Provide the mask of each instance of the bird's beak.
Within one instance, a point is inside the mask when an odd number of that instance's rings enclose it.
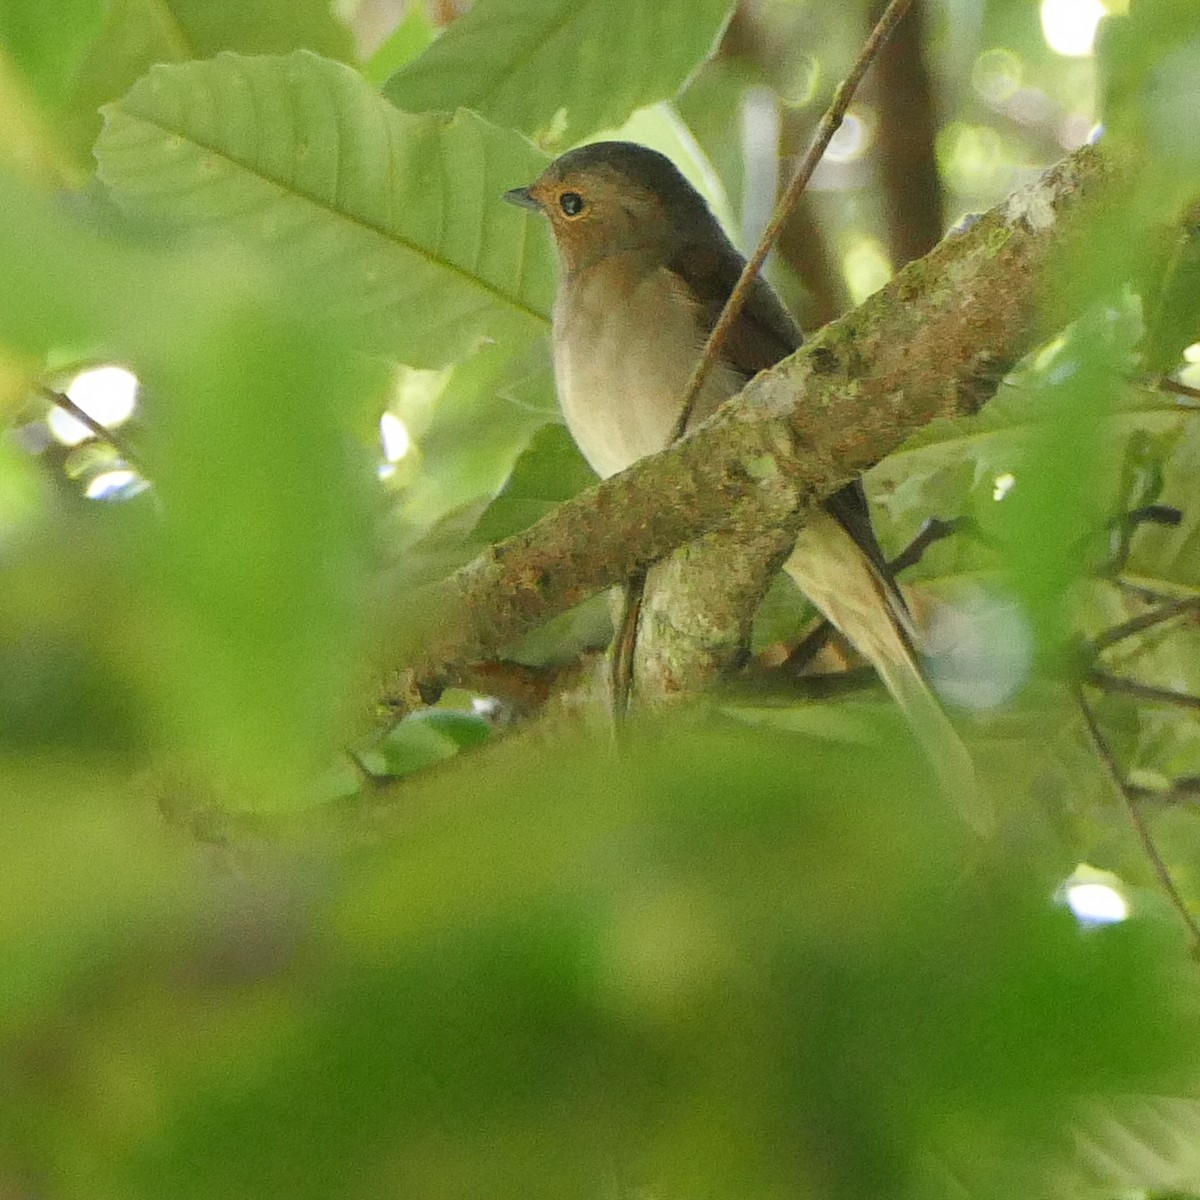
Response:
[[[539,210],[540,206],[527,187],[520,187],[508,191],[503,195],[503,199],[508,202],[535,211]]]

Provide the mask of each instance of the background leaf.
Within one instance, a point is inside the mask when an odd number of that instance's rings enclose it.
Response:
[[[208,58],[225,49],[248,54],[279,54],[302,48],[345,62],[354,59],[350,29],[332,15],[329,0],[294,0],[284,12],[274,0],[108,0],[103,26],[82,60],[65,103],[63,118],[69,137],[80,156],[88,154],[100,128],[99,107],[118,98],[154,64]]]
[[[621,125],[634,109],[673,96],[712,50],[732,11],[730,0],[666,0],[650,5],[634,0],[480,0],[415,61],[402,68],[386,83],[383,94],[407,111],[451,111],[460,106],[471,107],[497,123],[511,126],[550,144],[569,146],[595,130]],[[653,55],[643,54],[643,47],[654,47]]]
[[[7,0],[0,10],[0,44],[21,68],[37,94],[47,106],[55,106],[63,99],[75,72],[90,44],[100,29],[104,14],[104,0],[68,0],[50,5],[34,0]]]
[[[21,1160],[57,1157],[92,1168],[60,1193],[298,1198],[400,1191],[411,1197],[595,1195],[597,1178],[626,1193],[652,1186],[659,1196],[961,1197],[962,1181],[980,1181],[975,1194],[1048,1197],[1043,1171],[1062,1162],[1078,1117],[1075,1088],[1102,1101],[1135,1093],[1185,1096],[1195,1037],[1187,987],[1163,949],[1163,926],[1151,915],[1083,938],[1036,871],[1016,880],[986,854],[964,880],[962,835],[933,795],[925,769],[885,717],[888,761],[816,738],[713,724],[638,740],[622,758],[571,739],[500,747],[477,774],[468,755],[441,764],[442,784],[380,809],[379,829],[397,821],[406,832],[383,853],[358,854],[315,890],[309,865],[283,857],[262,883],[198,881],[199,912],[175,911],[166,936],[142,943],[142,972],[57,1032],[59,1071],[48,1078],[19,1072],[0,1129],[23,1123],[32,1149]],[[146,1080],[155,1104],[88,1102],[123,1079]],[[947,1178],[928,1179],[930,1154],[948,1168]],[[51,1033],[37,1028],[28,1040],[40,1050]],[[805,762],[807,786],[797,789],[795,762]]]
[[[522,139],[463,111],[454,117],[402,114],[375,95],[354,71],[302,51],[283,58],[220,55],[214,60],[154,69],[106,113],[106,125],[97,147],[100,176],[129,210],[227,239],[230,235],[279,248],[303,273],[308,303],[357,326],[364,341],[415,366],[438,366],[463,355],[485,337],[520,345],[544,330],[554,281],[549,246],[500,195],[535,174],[544,160]]]
[[[475,529],[475,536],[488,545],[514,534],[534,523],[556,505],[596,482],[595,474],[583,459],[565,427],[558,423],[551,423],[539,430],[518,458],[511,473],[497,496],[481,517]]]

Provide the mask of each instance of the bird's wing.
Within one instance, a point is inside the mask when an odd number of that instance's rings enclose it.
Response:
[[[800,588],[872,663],[908,717],[936,767],[946,791],[956,799],[976,828],[987,829],[990,818],[976,788],[970,757],[925,680],[914,649],[912,623],[905,603],[876,538],[861,479],[855,479],[828,498],[824,513],[814,513],[801,531],[784,568]],[[769,285],[758,277],[722,349],[722,358],[747,380],[792,353],[801,344],[802,334]],[[701,314],[705,337],[711,330],[745,263],[729,244],[716,250],[706,249],[680,254],[669,266],[691,294]]]
[[[803,334],[768,283],[758,275],[748,297],[723,346],[721,357],[747,380],[793,353],[803,341]],[[713,328],[746,263],[729,243],[719,248],[690,246],[679,252],[667,268],[678,276],[697,304],[702,319],[705,338]],[[825,506],[848,533],[901,601],[873,529],[864,487],[856,478],[831,496]]]
[[[801,331],[768,284],[759,276],[754,282],[749,297],[723,346],[721,357],[748,380],[760,371],[772,366],[795,351],[803,341]],[[744,266],[742,256],[729,244],[721,247],[693,246],[682,249],[667,266],[682,282],[695,301],[705,336],[711,331]]]

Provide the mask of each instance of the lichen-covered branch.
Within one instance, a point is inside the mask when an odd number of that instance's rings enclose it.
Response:
[[[1112,168],[1095,148],[1084,148],[907,268],[867,302],[821,331],[795,355],[752,381],[745,390],[687,438],[556,509],[537,524],[491,549],[445,580],[396,600],[390,645],[384,651],[385,695],[402,703],[453,678],[461,664],[493,655],[530,629],[704,534],[723,528],[746,535],[796,523],[840,486],[899,447],[908,436],[935,418],[977,412],[1004,373],[1035,343],[1037,286],[1043,266],[1063,240],[1065,223],[1102,190]]]

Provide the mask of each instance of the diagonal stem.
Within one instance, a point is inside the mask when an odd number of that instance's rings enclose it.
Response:
[[[1168,899],[1179,915],[1188,933],[1194,957],[1200,958],[1200,926],[1188,907],[1159,851],[1144,815],[1140,810],[1136,794],[1126,780],[1088,702],[1083,690],[1079,687],[1076,691],[1076,698],[1094,746],[1104,768],[1119,793],[1131,823],[1155,874]]]
[[[1200,613],[1200,597],[1188,597],[1170,601],[1149,611],[1106,630],[1093,639],[1091,645],[1092,650],[1097,653],[1121,641],[1188,613]]]
[[[753,254],[746,264],[706,344],[688,385],[671,438],[676,441],[687,428],[698,395],[719,356],[730,330],[742,311],[749,292],[762,265],[844,118],[850,103],[864,75],[886,40],[911,5],[911,0],[891,0],[863,47],[852,69],[836,90],[833,100],[820,121],[814,140],[779,203]]]
[[[1104,692],[1127,695],[1148,702],[1188,709],[1200,709],[1200,696],[1145,684],[1094,670],[1088,673],[1085,679],[1086,683]]]
[[[1158,381],[1157,385],[1160,390],[1183,397],[1195,400],[1200,400],[1200,388],[1193,387],[1182,383],[1168,377],[1164,377]]]
[[[38,389],[43,397],[88,429],[95,437],[113,447],[128,464],[137,467],[137,460],[123,439],[95,419],[65,394],[42,384]]]

